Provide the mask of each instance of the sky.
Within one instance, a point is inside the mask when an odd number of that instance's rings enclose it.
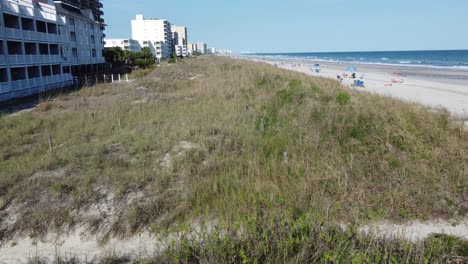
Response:
[[[166,1],[152,0],[102,0],[105,21],[107,26],[105,33],[107,38],[131,38],[131,21],[138,14],[142,14],[147,18],[167,18],[172,24],[187,26],[189,42],[205,41],[210,47],[232,50],[236,52],[312,52],[357,51],[425,50],[468,49],[468,0],[241,0],[229,1],[201,0],[197,1],[189,0],[184,1],[170,0]]]

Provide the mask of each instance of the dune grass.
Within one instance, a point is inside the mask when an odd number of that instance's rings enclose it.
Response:
[[[0,238],[7,239],[17,231],[40,236],[52,230],[62,230],[78,224],[85,224],[108,235],[128,235],[150,228],[156,232],[195,219],[214,220],[231,225],[253,215],[280,217],[279,222],[304,217],[336,224],[343,223],[360,224],[381,219],[401,220],[439,218],[461,218],[467,214],[468,173],[467,168],[468,134],[461,123],[453,120],[447,112],[431,112],[423,107],[379,96],[348,90],[335,81],[315,78],[261,64],[216,57],[200,57],[183,63],[164,64],[148,75],[131,83],[98,85],[45,102],[32,112],[0,118],[0,219],[4,219],[0,226]],[[103,214],[92,214],[96,204],[113,208]],[[182,151],[179,147],[182,141],[198,146]],[[301,250],[310,246],[315,233],[311,232]],[[283,218],[285,212],[293,212],[290,219]],[[170,166],[163,162],[165,157],[171,157]],[[384,249],[385,244],[366,244]],[[273,235],[278,229],[271,229],[267,236]],[[276,256],[267,260],[282,262]]]

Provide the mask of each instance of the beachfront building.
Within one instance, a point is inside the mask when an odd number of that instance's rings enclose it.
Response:
[[[197,47],[196,44],[190,43],[188,43],[187,48],[187,52],[192,55],[197,51]]]
[[[203,42],[198,42],[196,45],[197,51],[202,54],[207,54],[208,50],[207,48],[207,44]]]
[[[73,81],[71,70],[72,62],[66,54],[66,49],[69,44],[69,36],[63,32],[64,22],[61,16],[57,13],[54,3],[50,1],[28,0],[1,0],[0,43],[0,101],[32,95],[49,90],[71,85]]]
[[[94,69],[93,66],[105,63],[102,54],[102,42],[103,26],[101,22],[94,20],[92,9],[82,9],[64,1],[42,0],[2,0],[0,7],[1,14],[0,23],[0,101],[27,96],[50,90],[72,85],[74,81],[73,74],[82,72],[82,69]]]
[[[175,48],[175,52],[176,56],[181,57],[186,57],[188,56],[188,52],[187,47],[186,45],[177,45],[173,48]]]
[[[105,39],[104,42],[104,47],[107,48],[115,47],[119,47],[123,50],[125,50],[133,52],[139,52],[143,49],[142,48],[140,44],[137,40],[129,39]]]
[[[187,28],[183,26],[175,26],[175,25],[171,27],[173,36],[174,51],[176,55],[177,56],[181,57],[185,57],[188,55],[187,38]]]
[[[90,73],[97,73],[99,69],[103,67],[105,60],[102,55],[104,47],[103,42],[104,34],[103,32],[104,28],[103,19],[101,18],[102,12],[98,11],[98,19],[94,18],[95,9],[101,10],[102,4],[96,0],[90,1],[70,0],[66,1],[62,0],[55,0],[55,5],[59,19],[61,20],[62,25],[60,29],[62,35],[68,38],[68,43],[63,48],[63,56],[72,63],[72,75],[79,76]]]
[[[169,21],[165,19],[148,19],[141,15],[136,15],[136,19],[131,21],[132,33],[132,39],[136,40],[140,43],[141,47],[149,47],[150,49],[157,58],[168,58],[172,56],[173,50],[173,41],[172,34],[171,25]]]
[[[179,26],[173,25],[171,28],[173,36],[173,39],[174,45],[187,45],[187,27],[183,26]]]

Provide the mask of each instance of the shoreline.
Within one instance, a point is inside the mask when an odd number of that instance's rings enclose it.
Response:
[[[363,80],[365,88],[352,86],[355,79],[347,78],[343,78],[342,84],[353,89],[370,92],[406,101],[418,103],[436,109],[447,109],[454,117],[458,117],[464,119],[468,119],[468,71],[459,69],[447,69],[423,67],[416,67],[408,65],[398,66],[375,64],[356,64],[344,62],[327,62],[318,60],[306,59],[259,57],[260,56],[230,56],[239,59],[245,59],[258,62],[265,63],[286,69],[304,73],[316,77],[322,77],[337,80],[338,75],[343,76],[347,67],[353,66],[357,67],[356,74],[356,79]],[[320,67],[314,67],[314,64],[320,64]],[[318,68],[320,72],[314,72]],[[346,73],[351,75],[351,71]],[[393,74],[397,72],[401,75]]]

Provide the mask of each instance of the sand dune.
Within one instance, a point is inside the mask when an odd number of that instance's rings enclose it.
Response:
[[[360,64],[352,65],[357,67],[356,74],[356,79],[361,79],[364,83],[365,87],[353,87],[354,79],[344,77],[342,84],[359,90],[371,92],[400,99],[418,103],[435,108],[445,108],[456,117],[468,118],[468,71],[457,69],[451,69],[424,67]],[[344,73],[351,74],[351,72],[345,72],[345,69],[351,65],[347,63],[329,62],[325,62],[309,60],[273,59],[263,59],[256,57],[248,59],[265,62],[286,69],[302,72],[310,75],[315,76],[337,79],[337,75],[343,76]],[[315,62],[320,64],[318,73],[314,71],[317,67],[314,67]],[[399,72],[400,75],[394,74]]]

